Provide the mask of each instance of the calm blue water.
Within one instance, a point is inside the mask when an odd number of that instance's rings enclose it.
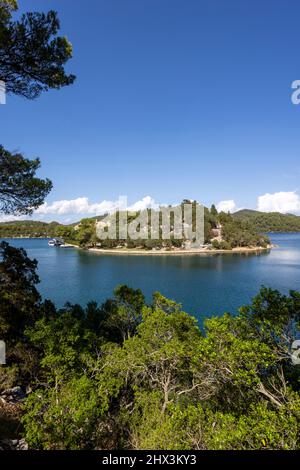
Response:
[[[164,295],[182,303],[185,310],[200,319],[204,316],[216,315],[228,311],[234,312],[239,306],[247,304],[258,291],[261,285],[276,288],[285,293],[290,289],[300,290],[300,234],[272,234],[271,238],[279,247],[269,253],[257,254],[244,254],[169,256],[100,255],[71,248],[56,248],[47,246],[47,240],[39,239],[21,239],[7,240],[13,245],[25,248],[31,258],[36,258],[39,263],[39,274],[41,281],[39,289],[43,296],[54,300],[57,306],[61,306],[67,301],[74,303],[86,304],[90,300],[103,301],[110,297],[116,285],[124,283],[136,288],[141,288],[149,300],[154,291],[158,290]]]

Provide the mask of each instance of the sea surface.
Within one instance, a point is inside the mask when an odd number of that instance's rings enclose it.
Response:
[[[203,317],[222,314],[226,311],[235,312],[237,308],[248,303],[262,285],[275,288],[286,294],[291,289],[300,290],[300,234],[291,233],[287,234],[270,234],[272,241],[279,247],[267,252],[256,254],[172,255],[145,256],[137,255],[97,254],[72,248],[49,247],[47,239],[11,239],[7,241],[17,247],[25,248],[29,256],[38,260],[38,273],[41,281],[38,288],[44,298],[50,298],[59,307],[68,301],[84,305],[92,299],[100,303],[112,296],[114,288],[120,284],[126,284],[132,287],[141,289],[150,301],[153,291],[159,291],[164,295],[181,303],[185,311],[192,314],[202,321]]]

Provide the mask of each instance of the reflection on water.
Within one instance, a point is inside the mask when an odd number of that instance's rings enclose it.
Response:
[[[200,319],[208,315],[218,315],[226,311],[235,311],[238,307],[247,303],[257,292],[262,284],[286,292],[290,289],[300,290],[299,268],[300,264],[300,234],[275,234],[270,237],[278,247],[270,252],[242,254],[167,256],[100,255],[75,249],[49,247],[45,239],[32,240],[24,239],[9,241],[17,246],[23,246],[31,257],[36,258],[39,262],[39,273],[41,280],[39,288],[44,297],[52,298],[59,306],[68,301],[84,304],[92,299],[101,302],[111,295],[115,286],[122,283],[141,288],[149,300],[153,292],[157,290],[181,303],[186,311],[192,313]]]

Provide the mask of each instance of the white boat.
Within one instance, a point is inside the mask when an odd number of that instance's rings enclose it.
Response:
[[[64,245],[64,241],[62,239],[56,238],[54,238],[48,241],[48,243],[49,246],[60,246]]]

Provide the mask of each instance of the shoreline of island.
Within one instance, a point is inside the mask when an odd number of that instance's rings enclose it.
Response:
[[[130,249],[126,248],[122,249],[87,248],[88,252],[100,254],[132,255],[144,255],[148,256],[163,255],[195,255],[199,254],[201,255],[206,254],[210,255],[221,254],[238,254],[259,253],[269,251],[277,246],[272,244],[265,247],[237,247],[230,250],[220,249],[199,248],[197,249],[181,249],[167,250],[163,249],[159,250],[146,250]],[[72,247],[79,248],[78,246],[69,244],[68,246]]]
[[[202,255],[231,254],[239,254],[258,253],[265,252],[278,247],[279,245],[271,244],[266,247],[259,246],[257,247],[235,247],[230,250],[209,248],[179,249],[165,250],[167,249],[150,250],[122,248],[109,248],[83,247],[70,243],[65,243],[58,248],[74,248],[98,254],[131,255],[153,256],[160,255]],[[48,240],[52,238],[48,237],[34,237],[19,236],[15,237],[6,237],[3,239],[43,239]]]

